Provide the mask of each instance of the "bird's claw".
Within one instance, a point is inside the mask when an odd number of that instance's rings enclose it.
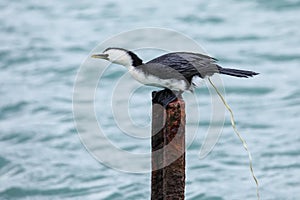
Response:
[[[182,94],[180,92],[176,92],[169,89],[163,89],[165,90],[157,91],[152,92],[152,103],[160,104],[161,105],[165,108],[172,102],[178,99],[178,96]]]

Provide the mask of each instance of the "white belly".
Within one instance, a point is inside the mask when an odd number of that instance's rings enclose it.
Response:
[[[148,74],[150,75],[145,75],[142,71],[137,69],[134,67],[129,67],[129,72],[132,76],[135,79],[141,83],[147,85],[159,87],[168,88],[172,90],[180,91],[184,91],[188,88],[187,84],[184,80],[172,79],[160,79],[155,76]]]

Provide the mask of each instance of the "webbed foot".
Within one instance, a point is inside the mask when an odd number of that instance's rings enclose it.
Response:
[[[153,91],[152,94],[152,102],[158,104],[162,105],[165,109],[169,104],[170,103],[174,101],[177,100],[178,96],[179,98],[182,92],[173,91],[169,89],[163,89],[165,90],[157,91]]]

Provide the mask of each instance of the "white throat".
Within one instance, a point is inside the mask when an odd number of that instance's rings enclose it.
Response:
[[[110,49],[103,53],[105,53],[109,55],[108,57],[109,61],[111,61],[113,63],[119,64],[124,66],[128,68],[129,67],[131,66],[133,61],[132,60],[131,56],[125,51],[117,49]]]

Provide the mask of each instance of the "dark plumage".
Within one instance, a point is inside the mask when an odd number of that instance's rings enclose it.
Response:
[[[197,53],[185,52],[179,52],[169,53],[158,57],[144,64],[142,60],[134,52],[121,48],[108,48],[101,54],[95,54],[91,56],[94,58],[98,58],[103,59],[125,66],[134,79],[145,85],[161,87],[165,88],[165,90],[155,93],[153,98],[153,102],[158,103],[166,107],[169,103],[176,99],[178,95],[185,91],[193,91],[194,87],[199,85],[199,79],[218,73],[238,77],[248,78],[258,74],[258,73],[250,71],[237,69],[223,68],[216,63],[216,59],[209,56]]]
[[[223,68],[216,64],[217,59],[206,55],[196,53],[182,52],[171,53],[165,54],[150,61],[145,64],[135,67],[138,69],[140,69],[147,74],[151,74],[163,79],[177,78],[181,79],[183,78],[191,84],[192,78],[195,76],[199,76],[201,79],[207,76],[211,76],[215,73],[225,74],[232,76],[248,78],[258,74],[258,73],[250,71],[233,69],[227,68]]]
[[[197,86],[197,79],[206,77],[218,73],[238,77],[248,78],[258,74],[258,73],[251,71],[227,68],[223,68],[216,63],[217,59],[202,54],[189,52],[180,52],[168,53],[158,57],[146,63],[144,63],[134,52],[121,48],[108,48],[101,54],[96,54],[92,56],[95,58],[102,58],[127,67],[131,75],[137,80],[143,84],[167,88],[177,91],[193,90],[193,86]]]

